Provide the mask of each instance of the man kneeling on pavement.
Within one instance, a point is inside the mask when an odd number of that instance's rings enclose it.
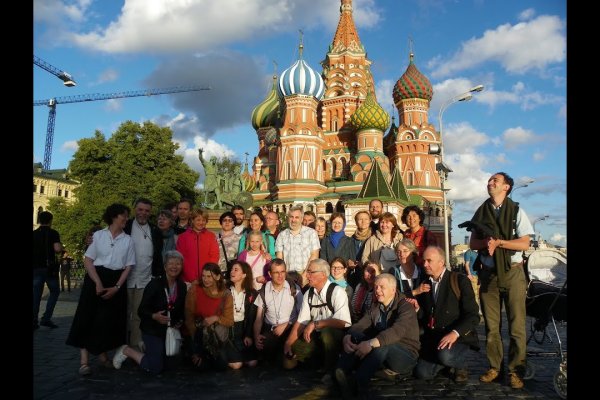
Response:
[[[430,278],[430,291],[421,294],[416,297],[418,304],[416,305],[420,324],[423,328],[420,357],[415,370],[416,377],[422,379],[432,379],[445,367],[453,368],[453,378],[456,383],[466,383],[468,379],[468,372],[466,368],[466,355],[469,347],[475,350],[479,350],[476,328],[479,323],[478,307],[470,281],[465,275],[450,271],[445,268],[445,252],[437,246],[428,246],[423,255],[425,272]]]
[[[347,293],[343,288],[328,280],[330,273],[330,267],[326,260],[316,259],[309,262],[306,273],[310,288],[304,294],[300,313],[284,345],[284,353],[291,362],[285,368],[293,368],[297,361],[305,361],[318,351],[322,351],[324,358],[324,366],[325,374],[322,381],[327,385],[333,382],[332,376],[338,356],[341,350],[341,343],[345,328],[351,326],[351,319],[349,310]]]
[[[374,292],[376,300],[362,318],[351,327],[343,339],[343,352],[339,360],[335,375],[341,390],[343,398],[350,398],[355,394],[349,384],[355,380],[348,379],[348,373],[356,366],[355,381],[360,395],[364,397],[368,392],[368,385],[371,377],[381,368],[386,368],[387,373],[392,376],[397,374],[410,375],[417,362],[419,349],[419,329],[414,304],[416,299],[407,299],[405,295],[396,290],[397,285],[395,277],[387,272],[377,276],[374,285]]]

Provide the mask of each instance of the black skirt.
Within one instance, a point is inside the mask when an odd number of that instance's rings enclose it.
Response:
[[[79,301],[66,344],[79,348],[85,348],[92,354],[96,355],[116,348],[126,343],[126,332],[127,300],[126,287],[122,287],[111,299],[105,300],[96,294],[96,286],[87,273],[84,278]],[[113,270],[96,265],[96,271],[104,287],[109,288],[115,286],[123,271],[119,270]]]

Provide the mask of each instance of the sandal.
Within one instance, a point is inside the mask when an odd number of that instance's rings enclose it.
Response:
[[[82,364],[79,369],[79,375],[84,376],[90,375],[91,373],[91,369],[88,364]]]

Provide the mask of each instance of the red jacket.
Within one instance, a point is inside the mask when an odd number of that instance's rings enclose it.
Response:
[[[215,234],[205,228],[201,232],[197,232],[192,229],[188,229],[178,237],[176,248],[184,257],[184,261],[182,277],[185,282],[191,282],[197,279],[201,279],[202,270],[207,262],[219,263],[219,250]]]

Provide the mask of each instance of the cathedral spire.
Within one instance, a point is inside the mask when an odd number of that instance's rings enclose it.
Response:
[[[364,51],[364,50],[357,32],[353,18],[353,13],[352,0],[341,0],[340,13],[340,17],[332,45],[331,47],[334,52],[341,52],[347,50],[356,51]]]

